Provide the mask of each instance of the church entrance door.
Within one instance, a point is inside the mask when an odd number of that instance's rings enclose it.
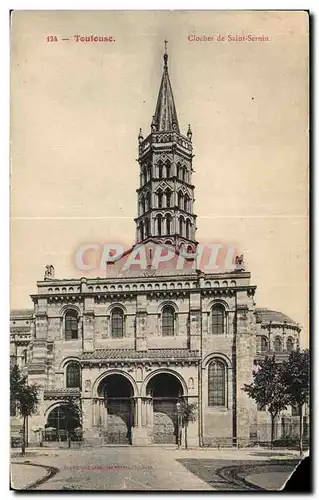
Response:
[[[131,444],[132,413],[131,402],[130,398],[109,398],[106,400],[107,416],[107,424],[106,441],[107,443],[122,444]]]
[[[179,399],[183,395],[183,390],[180,382],[173,374],[163,373],[154,376],[149,382],[147,388],[147,393],[152,396],[153,402],[153,444],[177,444],[177,414],[176,405]]]
[[[116,374],[112,374],[103,379],[100,385],[99,390],[100,394],[103,394],[105,403],[105,422],[101,428],[103,439],[105,444],[132,444],[132,428],[134,424],[133,418],[134,412],[133,388],[129,380],[124,376]]]

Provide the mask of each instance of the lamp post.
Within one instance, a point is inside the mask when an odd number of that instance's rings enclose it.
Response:
[[[182,421],[182,412],[181,403],[179,402],[176,403],[177,417],[177,440],[178,448],[180,448],[181,443],[181,439],[180,433],[181,435]]]

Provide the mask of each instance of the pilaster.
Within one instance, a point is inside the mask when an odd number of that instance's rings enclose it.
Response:
[[[256,329],[255,316],[251,307],[250,299],[246,291],[242,291],[237,293],[237,311],[236,346],[236,396],[237,434],[237,444],[244,446],[249,443],[250,435],[250,426],[252,422],[254,410],[254,401],[242,390],[244,385],[251,383],[253,377],[252,370],[255,353]]]
[[[189,330],[190,350],[200,350],[201,322],[201,297],[200,292],[190,292],[190,301],[189,324]]]
[[[147,326],[147,314],[146,310],[147,300],[146,294],[137,294],[136,311],[136,330],[135,335],[136,351],[145,351],[147,348],[147,340],[146,336]]]
[[[94,349],[94,332],[95,322],[94,303],[94,299],[91,297],[85,297],[85,301],[83,315],[83,325],[82,329],[83,341],[83,346],[84,352],[92,352]]]

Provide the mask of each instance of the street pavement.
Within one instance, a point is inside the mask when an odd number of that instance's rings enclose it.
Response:
[[[45,468],[24,463],[25,464],[12,463],[10,469],[11,488],[16,490],[27,489],[31,485],[46,477],[48,475],[48,471]]]
[[[105,447],[74,449],[29,449],[24,459],[16,451],[12,457],[12,482],[18,490],[20,484],[22,489],[33,481],[27,479],[26,465],[14,464],[29,461],[28,467],[39,465],[47,467],[47,472],[51,472],[51,477],[40,484],[35,485],[35,490],[124,490],[173,491],[224,490],[228,491],[248,490],[260,487],[267,489],[280,489],[281,483],[286,481],[298,462],[298,456],[293,452],[270,452],[266,450],[218,450],[210,449],[178,450],[173,446],[133,447],[126,446],[103,446]],[[245,476],[250,476],[252,485],[245,482]],[[264,472],[269,475],[266,481],[262,477]],[[270,469],[277,464],[277,469]]]
[[[284,485],[298,464],[298,460],[269,460],[265,461],[245,460],[201,459],[188,458],[178,460],[189,470],[210,484],[214,490],[229,491],[244,491],[281,490]]]
[[[248,481],[253,484],[263,488],[264,490],[278,491],[284,488],[284,486],[291,475],[286,473],[289,471],[282,472],[278,471],[279,472],[260,472],[256,474],[252,474],[244,478]]]

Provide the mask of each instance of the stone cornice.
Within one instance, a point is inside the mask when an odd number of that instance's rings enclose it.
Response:
[[[285,322],[280,322],[272,321],[267,323],[262,322],[261,325],[262,330],[266,330],[266,332],[263,332],[263,336],[269,333],[269,328],[272,332],[272,329],[283,329],[286,334],[289,330],[294,330],[300,333],[301,329],[297,324]]]
[[[197,366],[200,360],[199,358],[190,359],[186,360],[185,359],[181,360],[153,359],[149,360],[145,359],[132,360],[128,359],[110,360],[93,359],[87,360],[81,360],[81,364],[82,368],[86,367],[90,367],[107,368],[127,368],[128,370],[133,369],[140,366],[144,367],[146,371],[155,368],[166,367],[170,367]]]
[[[81,395],[81,390],[76,388],[58,388],[54,389],[45,389],[44,392],[44,399],[47,400],[54,400],[69,399],[73,397],[79,398]]]
[[[186,275],[182,274],[171,276],[167,275],[147,277],[146,276],[134,279],[133,277],[127,278],[123,277],[114,279],[110,282],[98,283],[97,287],[106,284],[117,286],[122,285],[122,283],[115,283],[119,280],[125,280],[127,284],[137,284],[142,283],[155,284],[162,283],[166,285],[172,283],[194,281],[198,281],[198,286],[195,288],[186,288],[177,289],[173,288],[169,289],[139,290],[101,290],[78,292],[79,293],[69,292],[71,293],[57,291],[55,292],[36,295],[31,296],[36,300],[40,298],[52,299],[53,302],[58,300],[75,301],[83,301],[85,297],[93,297],[97,295],[109,296],[112,295],[128,295],[145,294],[151,292],[165,292],[169,291],[178,292],[182,292],[187,291],[187,293],[200,292],[211,292],[227,290],[240,291],[246,291],[253,296],[257,287],[248,285],[232,286],[227,286],[223,287],[217,286],[209,288],[204,286],[201,287],[197,276],[194,274]],[[35,317],[45,316],[47,312],[37,312]],[[215,280],[220,280],[224,279],[224,275],[223,277],[215,277]],[[227,275],[228,280],[232,277],[232,276]]]

